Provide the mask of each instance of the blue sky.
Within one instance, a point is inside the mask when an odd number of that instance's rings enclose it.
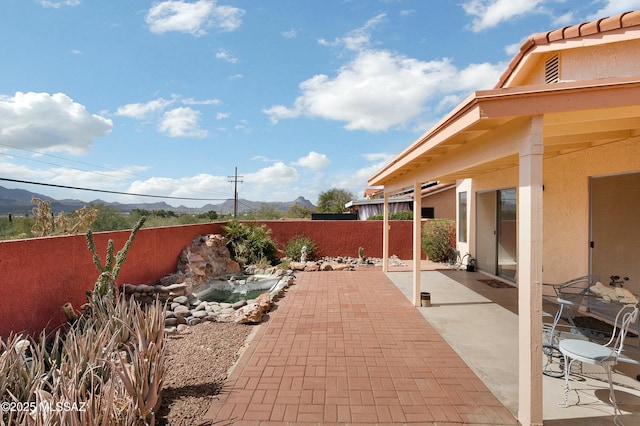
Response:
[[[0,178],[142,194],[215,200],[163,199],[171,205],[201,206],[234,197],[230,178],[238,167],[240,197],[255,201],[290,201],[301,195],[315,203],[319,193],[334,187],[347,189],[361,199],[368,178],[474,90],[492,88],[523,41],[532,34],[640,8],[640,0],[170,0],[166,1],[0,0]],[[163,200],[14,183],[0,180],[0,186],[25,189],[58,198],[97,199],[126,202]]]

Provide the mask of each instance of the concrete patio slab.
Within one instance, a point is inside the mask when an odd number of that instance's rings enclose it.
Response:
[[[421,273],[421,291],[430,291],[432,307],[416,308],[456,351],[492,392],[513,414],[517,415],[518,396],[517,357],[517,288],[494,288],[478,281],[487,278],[484,274],[450,270],[435,271],[433,265],[427,265]],[[568,408],[557,405],[564,400],[563,379],[543,377],[544,417],[544,425],[613,425],[613,409],[608,400],[608,383],[602,368],[584,365],[580,375],[572,375]],[[623,414],[617,419],[628,425],[640,424],[640,383],[635,379],[640,370],[640,366],[621,364],[615,368],[614,380],[617,398]],[[387,275],[408,299],[412,298],[413,273],[409,271],[387,273]]]

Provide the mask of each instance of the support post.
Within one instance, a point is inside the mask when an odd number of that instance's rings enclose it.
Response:
[[[413,300],[414,306],[420,306],[421,302],[420,298],[421,286],[421,186],[420,182],[415,182],[414,184],[413,217],[413,287]]]
[[[384,192],[383,213],[383,272],[388,272],[389,268],[389,235],[390,231],[389,222],[389,196],[387,192]]]
[[[542,341],[542,305],[543,205],[542,193],[543,177],[543,155],[542,116],[531,117],[529,132],[523,139],[520,146],[518,201],[517,205],[518,223],[518,296],[519,346],[519,401],[518,419],[521,425],[543,425],[542,372],[541,361]]]

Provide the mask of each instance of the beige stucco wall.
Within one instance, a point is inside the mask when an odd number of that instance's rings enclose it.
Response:
[[[622,43],[613,43],[606,45],[601,45],[583,49],[571,49],[562,52],[560,59],[561,74],[560,75],[561,80],[581,80],[598,79],[612,77],[616,77],[637,76],[640,68],[640,39],[636,40],[629,40]]]
[[[560,282],[589,273],[589,177],[636,171],[640,171],[640,138],[606,145],[548,159],[544,161],[543,219],[544,223],[543,234],[544,251],[543,256],[543,281],[548,282]],[[473,178],[473,192],[517,187],[518,179],[518,168],[514,168],[479,176]],[[472,207],[472,232],[475,232],[475,207]]]
[[[615,77],[636,76],[640,67],[640,39],[635,40],[628,40],[623,43],[613,43],[588,47],[580,46],[580,49],[574,48],[556,51],[550,51],[536,56],[535,63],[532,67],[532,71],[516,85],[524,86],[544,83],[544,69],[546,61],[556,55],[560,54],[560,81],[588,80]]]
[[[455,220],[456,216],[456,200],[455,187],[447,190],[431,195],[422,198],[422,207],[433,207],[435,218]]]

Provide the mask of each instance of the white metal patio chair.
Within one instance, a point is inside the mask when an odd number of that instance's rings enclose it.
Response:
[[[614,424],[621,424],[617,417],[620,412],[618,408],[612,380],[612,367],[621,362],[638,363],[623,355],[624,342],[629,326],[637,321],[639,309],[638,304],[629,304],[623,306],[617,313],[611,338],[607,343],[603,345],[590,341],[578,339],[564,339],[559,342],[559,349],[564,358],[565,374],[565,383],[564,387],[565,397],[563,405],[567,407],[569,389],[569,376],[573,362],[578,361],[589,364],[602,366],[606,372],[610,393],[610,401],[614,408]]]

